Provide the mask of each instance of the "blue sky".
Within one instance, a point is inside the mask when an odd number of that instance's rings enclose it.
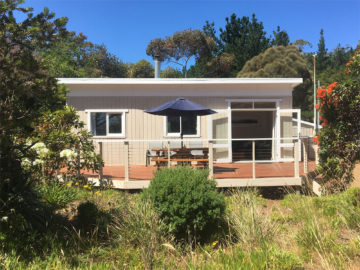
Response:
[[[342,46],[349,45],[355,48],[360,38],[360,0],[314,0],[310,1],[288,0],[261,0],[242,0],[234,1],[226,0],[222,1],[208,0],[159,1],[141,0],[126,1],[118,0],[27,0],[24,6],[33,7],[36,13],[40,11],[46,6],[59,17],[65,16],[69,18],[68,29],[85,34],[91,42],[98,44],[104,43],[109,51],[125,62],[136,62],[142,59],[152,60],[145,53],[146,47],[149,41],[154,38],[167,36],[177,31],[190,28],[195,29],[201,29],[206,20],[214,21],[216,29],[224,26],[226,17],[234,13],[239,17],[250,16],[255,13],[258,20],[263,22],[265,31],[269,34],[279,26],[288,32],[291,42],[301,38],[309,41],[315,46],[309,51],[316,51],[320,29],[323,28],[327,48],[332,51],[340,42]]]

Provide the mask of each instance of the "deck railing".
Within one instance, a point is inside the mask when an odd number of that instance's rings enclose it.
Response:
[[[313,146],[312,139],[307,137],[301,138],[282,138],[278,139],[270,138],[222,139],[193,139],[187,138],[182,140],[183,148],[179,147],[180,139],[152,140],[94,139],[97,149],[104,161],[105,168],[100,170],[99,177],[116,179],[128,181],[135,180],[150,180],[157,169],[164,166],[169,167],[175,166],[180,164],[201,167],[209,167],[209,177],[217,179],[235,179],[239,178],[250,179],[281,177],[289,177],[298,178],[309,171],[309,153]],[[178,149],[187,149],[184,156],[177,154]],[[162,145],[160,149],[150,149],[153,144]],[[201,143],[203,147],[190,147]]]

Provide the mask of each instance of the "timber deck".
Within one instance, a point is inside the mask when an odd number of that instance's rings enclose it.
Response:
[[[294,162],[275,162],[273,163],[257,163],[255,166],[255,179],[252,174],[253,169],[251,163],[218,163],[214,164],[214,178],[217,182],[219,187],[233,187],[256,186],[294,186],[302,184],[302,179],[305,175],[303,162],[299,162],[299,177],[295,177]],[[129,165],[129,180],[125,181],[125,166],[105,166],[103,169],[103,177],[111,181],[114,188],[125,189],[139,189],[147,187],[157,169],[156,166],[151,165],[146,167],[145,165]],[[315,161],[308,161],[308,173],[315,170]],[[90,179],[98,179],[98,174],[87,172],[84,174]]]

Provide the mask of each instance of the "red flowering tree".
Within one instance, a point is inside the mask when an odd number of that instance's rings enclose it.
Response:
[[[325,183],[324,187],[330,192],[338,190],[343,190],[353,180],[352,172],[355,161],[359,159],[360,147],[360,51],[356,51],[351,60],[347,63],[345,72],[348,74],[348,79],[340,83],[334,82],[326,87],[322,87],[317,90],[317,96],[320,101],[315,107],[320,113],[321,124],[323,127],[319,135],[313,139],[319,146],[320,170],[324,177]]]

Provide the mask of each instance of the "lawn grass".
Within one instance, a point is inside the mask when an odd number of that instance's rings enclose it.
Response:
[[[54,237],[50,227],[48,236],[42,236],[41,242],[47,243],[41,251],[34,252],[32,257],[25,258],[15,250],[0,251],[0,269],[6,269],[355,269],[360,262],[360,189],[350,189],[340,194],[318,197],[290,194],[279,200],[263,198],[256,190],[233,190],[226,198],[226,213],[222,230],[212,236],[211,241],[206,244],[200,244],[177,242],[163,224],[150,201],[142,201],[140,195],[110,190],[95,190],[62,185],[52,186],[42,190],[43,200],[48,202],[56,213],[60,213],[65,221],[55,226],[63,226],[64,230]],[[61,212],[70,206],[77,209],[70,213]]]

